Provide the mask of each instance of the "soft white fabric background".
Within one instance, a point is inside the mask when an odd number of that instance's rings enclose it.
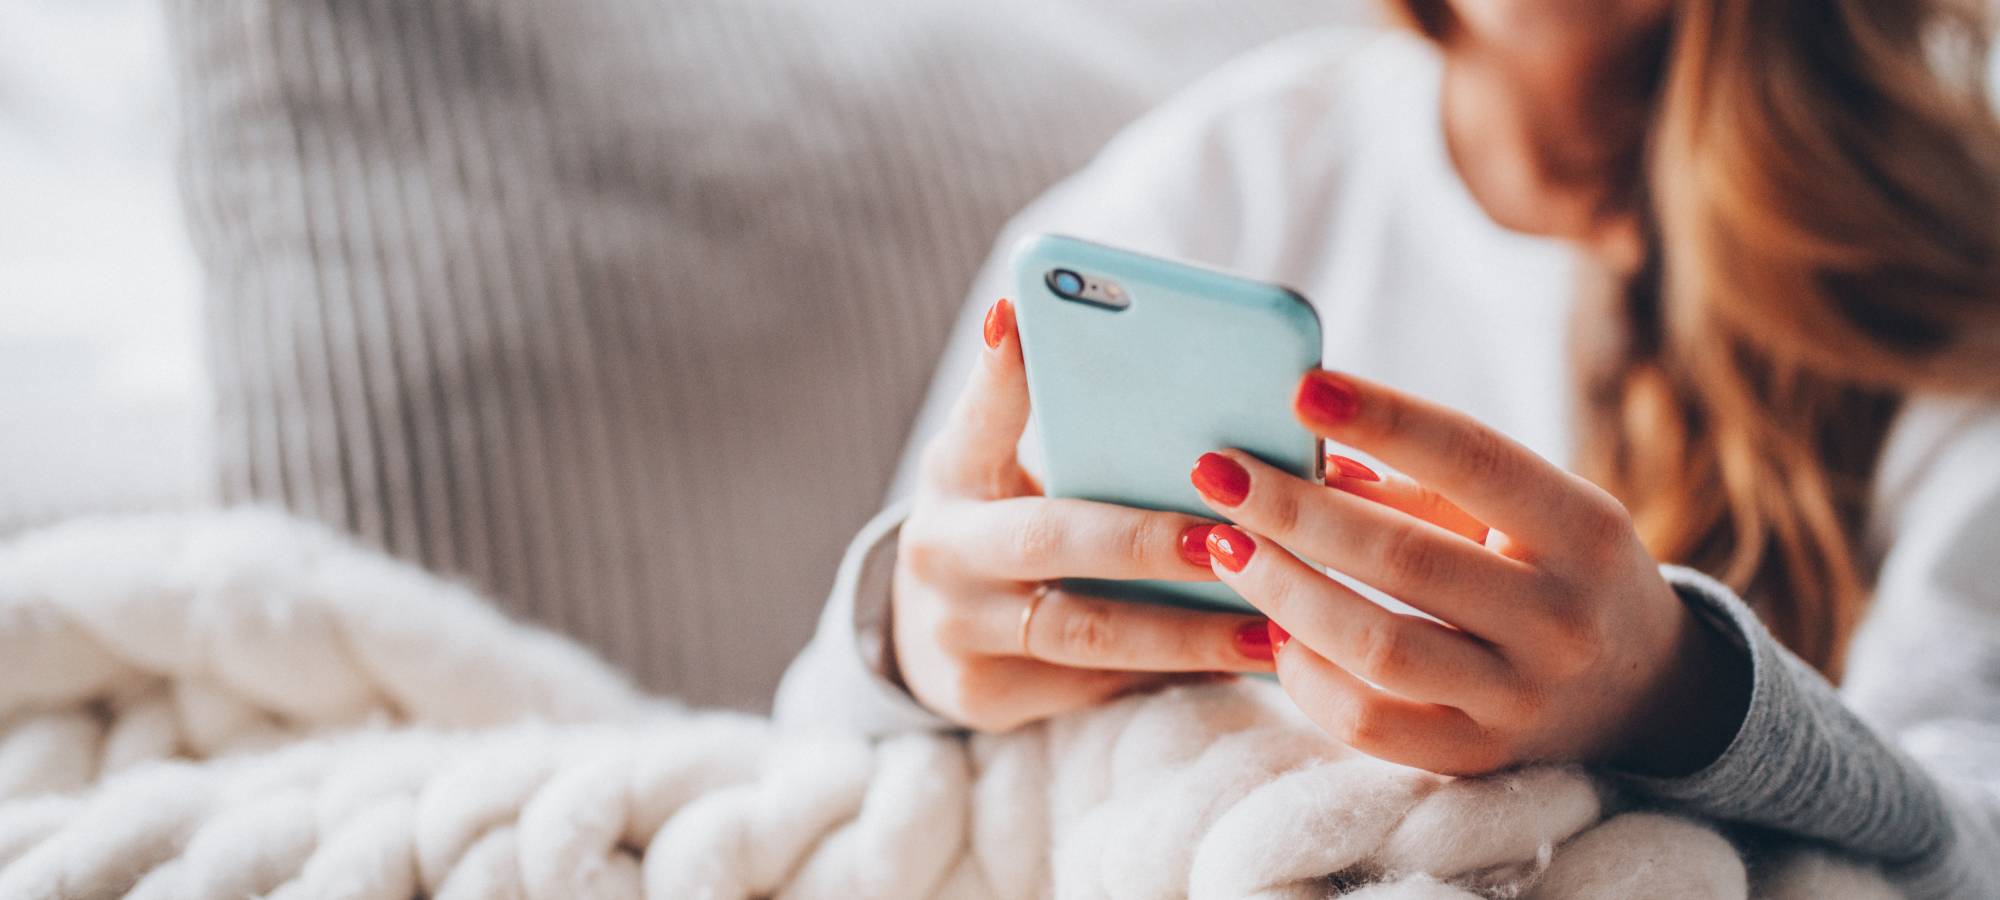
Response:
[[[160,9],[153,0],[9,0],[0,6],[0,403],[0,533],[79,511],[179,505],[199,497],[207,480],[196,268],[185,237],[172,171],[171,85]]]

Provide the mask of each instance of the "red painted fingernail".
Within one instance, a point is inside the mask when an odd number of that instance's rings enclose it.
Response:
[[[1282,651],[1291,637],[1288,631],[1274,621],[1268,621],[1267,626],[1267,636],[1272,648],[1273,657]]]
[[[1178,550],[1181,556],[1191,564],[1205,569],[1210,567],[1211,558],[1206,545],[1208,535],[1213,525],[1202,524],[1185,529],[1179,536]]]
[[[1007,298],[1002,298],[993,304],[986,315],[983,326],[983,338],[989,349],[996,349],[1014,327],[1014,316],[1011,303]]]
[[[1381,482],[1381,476],[1365,464],[1351,458],[1336,454],[1327,454],[1326,458],[1329,480],[1337,477],[1369,482]]]
[[[1360,394],[1352,383],[1330,372],[1315,370],[1307,374],[1300,383],[1295,399],[1295,408],[1303,417],[1326,424],[1342,424],[1354,418],[1360,407]]]
[[[1255,549],[1255,543],[1248,535],[1233,527],[1225,525],[1218,525],[1211,528],[1207,541],[1207,548],[1211,556],[1232,572],[1241,572],[1251,559]]]
[[[1239,652],[1248,659],[1267,661],[1274,659],[1274,654],[1269,623],[1264,621],[1253,621],[1239,627],[1234,634],[1234,642]]]
[[[1243,502],[1249,492],[1250,478],[1246,469],[1235,461],[1218,453],[1210,452],[1200,457],[1191,472],[1190,478],[1195,487],[1207,497],[1225,506],[1233,507]]]

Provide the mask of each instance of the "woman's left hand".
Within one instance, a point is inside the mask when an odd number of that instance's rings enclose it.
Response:
[[[1314,370],[1303,379],[1293,405],[1301,422],[1324,438],[1366,451],[1410,476],[1384,481],[1351,460],[1329,468],[1329,486],[1308,483],[1233,449],[1206,454],[1191,476],[1209,503],[1237,526],[1217,526],[1208,540],[1216,574],[1272,620],[1279,682],[1302,711],[1329,734],[1367,754],[1443,773],[1476,774],[1531,761],[1584,761],[1658,774],[1684,774],[1715,758],[1732,738],[1747,698],[1747,657],[1694,615],[1663,578],[1622,506],[1606,492],[1465,415],[1352,377]],[[1391,612],[1300,560],[1293,552],[1375,587],[1435,618]]]

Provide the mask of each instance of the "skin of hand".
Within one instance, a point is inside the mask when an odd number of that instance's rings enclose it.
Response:
[[[1215,510],[1235,524],[1213,527],[1208,537],[1214,572],[1271,620],[1279,683],[1302,711],[1332,737],[1374,756],[1447,774],[1476,774],[1534,761],[1579,761],[1662,775],[1690,773],[1721,754],[1748,702],[1748,655],[1692,612],[1660,574],[1622,506],[1605,492],[1461,413],[1356,378],[1315,370],[1304,377],[1292,402],[1299,421],[1320,437],[1359,449],[1408,474],[1385,480],[1356,461],[1334,456],[1327,485],[1303,481],[1235,449],[1208,453],[1197,461],[1190,478]],[[1325,574],[1308,559],[1393,595],[1426,615],[1392,612]]]
[[[1084,596],[1048,586],[1059,578],[1214,580],[1205,538],[1214,522],[1190,516],[1045,496],[1017,459],[1017,447],[1030,416],[1026,379],[1011,304],[1001,299],[987,315],[984,332],[987,347],[941,432],[926,447],[911,513],[900,531],[892,583],[891,648],[898,676],[920,703],[976,731],[1002,731],[1138,690],[1216,673],[1272,671],[1270,632],[1262,617],[1203,612]]]

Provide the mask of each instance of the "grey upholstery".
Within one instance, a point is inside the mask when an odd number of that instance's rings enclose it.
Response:
[[[847,536],[876,508],[962,292],[1001,222],[1138,113],[1210,66],[1262,40],[1353,12],[1322,0],[1035,0],[984,4],[866,0],[170,0],[183,103],[185,196],[204,269],[222,491],[229,500],[273,502],[489,590],[510,609],[583,638],[652,687],[702,702],[759,707],[809,630]]]

